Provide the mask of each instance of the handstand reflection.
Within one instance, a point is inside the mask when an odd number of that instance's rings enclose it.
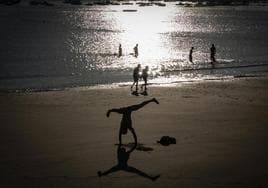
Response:
[[[118,164],[114,166],[108,170],[104,172],[98,171],[98,175],[99,177],[110,174],[111,173],[115,172],[120,171],[120,170],[129,172],[134,173],[141,176],[152,180],[153,181],[157,180],[160,176],[160,175],[155,176],[151,176],[133,167],[128,165],[127,163],[129,159],[130,155],[130,153],[134,151],[136,147],[136,143],[128,152],[120,143],[118,146],[117,152],[117,156]]]

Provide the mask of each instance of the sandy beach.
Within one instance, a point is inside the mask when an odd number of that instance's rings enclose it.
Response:
[[[229,187],[250,187],[263,188],[268,186],[267,178],[268,174],[268,126],[268,78],[244,78],[239,79],[186,84],[182,86],[172,87],[149,87],[149,96],[135,96],[131,95],[128,87],[109,89],[72,89],[61,91],[22,93],[1,93],[0,98],[1,105],[0,158],[1,178],[0,187],[135,187]],[[138,150],[132,152],[127,164],[151,176],[161,175],[155,182],[136,174],[122,171],[113,173],[106,176],[98,177],[97,171],[105,171],[117,164],[117,152],[118,134],[121,115],[112,113],[108,119],[105,115],[108,109],[122,107],[139,103],[154,97],[159,100],[160,104],[151,103],[138,111],[133,112],[132,118],[140,146]],[[163,146],[155,142],[165,135],[177,138],[177,145]],[[128,133],[123,139],[124,144],[133,142],[132,134]]]

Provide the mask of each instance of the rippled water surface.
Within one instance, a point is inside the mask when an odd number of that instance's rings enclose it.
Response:
[[[33,89],[56,88],[79,86],[90,86],[98,84],[127,83],[132,82],[132,71],[138,62],[143,66],[150,66],[150,83],[168,83],[182,81],[212,79],[233,76],[266,74],[268,69],[268,7],[224,7],[184,8],[171,3],[164,7],[152,6],[140,7],[136,5],[106,6],[75,6],[35,7],[26,6],[6,7],[0,7],[0,22],[1,26],[0,35],[0,89]],[[212,43],[216,44],[217,52],[216,57],[218,61],[214,69],[212,69],[209,60],[209,48]],[[193,46],[195,47],[193,57],[194,63],[188,62],[189,49]],[[139,54],[138,58],[133,57],[133,48],[137,43],[139,47]],[[118,59],[118,45],[122,43],[123,56]],[[135,12],[127,12],[126,9],[138,10]]]

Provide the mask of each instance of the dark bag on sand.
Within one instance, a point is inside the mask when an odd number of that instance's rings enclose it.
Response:
[[[157,143],[160,143],[162,145],[167,146],[171,144],[176,144],[176,139],[172,137],[166,136],[162,136],[159,142],[158,140]]]

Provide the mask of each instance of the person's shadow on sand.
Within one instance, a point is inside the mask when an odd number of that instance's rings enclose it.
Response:
[[[98,171],[98,175],[99,177],[108,175],[108,174],[122,170],[127,172],[134,173],[141,176],[145,178],[151,179],[153,181],[157,180],[160,176],[160,175],[155,176],[151,176],[133,167],[128,165],[127,163],[129,159],[131,152],[133,152],[135,150],[136,146],[136,144],[128,151],[120,144],[119,143],[117,150],[117,156],[118,164],[114,166],[108,170],[104,172]]]

